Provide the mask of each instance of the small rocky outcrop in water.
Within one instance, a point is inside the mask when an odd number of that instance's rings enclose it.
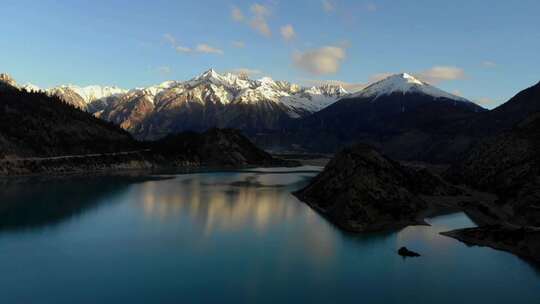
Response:
[[[420,254],[410,250],[405,247],[401,247],[398,251],[398,254],[403,257],[418,257],[422,256]]]
[[[382,155],[368,145],[360,144],[342,151],[327,165],[324,171],[320,174],[305,188],[295,193],[298,198],[311,206],[343,229],[356,232],[372,231],[405,227],[409,225],[425,224],[422,218],[422,212],[427,211],[430,204],[423,199],[423,195],[443,195],[459,192],[454,188],[447,185],[439,178],[433,175],[426,170],[418,170],[406,167]]]

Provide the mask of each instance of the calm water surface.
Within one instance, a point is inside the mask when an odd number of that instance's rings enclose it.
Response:
[[[539,269],[512,255],[487,248],[471,247],[437,234],[442,231],[474,225],[464,214],[453,214],[430,219],[431,227],[410,227],[395,233],[356,236],[342,233],[289,193],[305,185],[315,173],[309,171],[317,168],[305,167],[301,169],[264,169],[239,172],[201,173],[170,175],[169,179],[113,177],[76,178],[69,180],[2,181],[0,195],[0,303],[248,303],[540,303],[540,274]],[[403,259],[394,252],[401,246],[406,246],[423,254],[420,259]]]

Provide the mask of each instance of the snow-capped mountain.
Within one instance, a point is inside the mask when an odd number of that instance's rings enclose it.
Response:
[[[16,87],[16,81],[8,74],[4,73],[0,73],[0,83],[10,86]]]
[[[412,94],[410,93],[422,94],[438,98],[443,98],[467,102],[469,101],[464,98],[451,94],[422,81],[419,80],[407,73],[402,73],[400,74],[396,74],[374,83],[365,88],[359,92],[351,95],[350,98],[372,98],[376,99],[382,96],[396,94]]]
[[[80,88],[73,86],[64,86],[48,90],[48,92],[59,96],[66,101],[86,110],[103,119],[114,122],[141,138],[158,138],[168,134],[185,130],[202,130],[212,127],[228,127],[241,129],[250,132],[259,132],[265,130],[281,130],[293,120],[300,118],[325,108],[348,94],[342,87],[329,85],[307,88],[284,81],[277,81],[267,77],[255,80],[250,79],[245,76],[228,73],[222,74],[211,69],[187,81],[168,81],[154,86],[132,89],[128,91],[113,87],[95,87]]]
[[[453,123],[464,120],[486,110],[464,98],[451,94],[419,80],[405,73],[390,76],[367,87],[358,93],[352,94],[313,114],[298,120],[288,129],[287,138],[293,146],[312,151],[325,152],[334,152],[355,142],[369,143],[381,149],[385,153],[398,159],[426,159],[428,155],[435,161],[447,161],[452,152],[440,147],[454,147],[456,151],[461,151],[470,143],[467,137],[454,136]],[[259,143],[271,141],[262,138]]]
[[[92,103],[96,102],[100,104],[111,97],[121,98],[125,100],[127,95],[135,96],[146,95],[152,103],[157,104],[160,100],[183,96],[191,102],[204,103],[209,100],[223,105],[238,104],[256,104],[260,102],[272,102],[284,109],[290,118],[298,118],[320,110],[348,94],[342,87],[326,85],[321,87],[305,88],[298,85],[283,81],[275,81],[268,76],[254,81],[243,76],[230,73],[221,74],[211,69],[187,81],[169,81],[153,86],[126,90],[116,87],[89,86],[85,87],[70,85],[51,88],[44,91],[58,96],[80,108],[84,104],[89,105],[88,109],[99,108],[96,112],[101,110],[102,106],[92,107]],[[29,85],[27,90],[39,90],[37,86]]]

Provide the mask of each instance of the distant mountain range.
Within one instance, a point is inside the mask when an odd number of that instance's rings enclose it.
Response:
[[[168,81],[155,86],[126,90],[115,87],[105,87],[97,86],[81,87],[70,85],[43,90],[33,85],[21,86],[28,91],[44,91],[48,94],[58,96],[66,102],[108,121],[112,121],[141,139],[157,139],[170,134],[188,130],[193,131],[202,131],[213,127],[236,128],[250,134],[268,130],[280,130],[295,120],[323,109],[349,93],[340,86],[326,85],[308,88],[283,81],[275,81],[267,77],[252,81],[244,75],[228,74],[220,74],[213,70],[209,70],[188,81]]]
[[[528,93],[524,91],[505,104],[491,111],[487,110],[465,98],[441,90],[406,73],[392,75],[352,94],[340,87],[328,85],[308,88],[287,82],[263,78],[254,81],[244,75],[220,74],[213,70],[209,70],[188,81],[168,81],[155,86],[126,90],[116,87],[91,86],[82,88],[70,85],[44,90],[46,94],[55,96],[102,119],[113,123],[128,131],[137,139],[153,140],[184,131],[205,131],[213,127],[239,129],[259,146],[274,151],[313,152],[332,153],[358,142],[368,143],[394,159],[449,163],[456,159],[483,137],[494,134],[510,128],[531,113],[540,110],[540,105],[521,101]],[[34,86],[28,85],[21,87],[29,91],[43,91]],[[9,76],[4,75],[5,82],[15,83]]]

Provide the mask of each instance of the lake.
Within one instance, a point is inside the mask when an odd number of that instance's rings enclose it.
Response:
[[[343,233],[293,196],[290,192],[302,188],[320,167],[303,167],[291,169],[254,169],[231,172],[201,172],[139,176],[104,176],[48,179],[2,180],[0,195],[0,303],[242,303],[532,303],[540,300],[540,269],[515,256],[488,248],[469,247],[453,239],[442,236],[438,232],[475,225],[462,213],[427,219],[431,227],[410,227],[397,232],[361,235]],[[395,253],[401,245],[421,253],[423,257],[404,259]]]

